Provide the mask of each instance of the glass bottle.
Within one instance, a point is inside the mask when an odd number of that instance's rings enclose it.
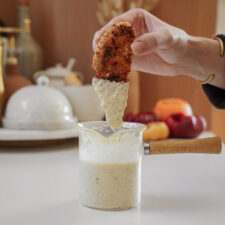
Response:
[[[33,81],[33,74],[38,71],[42,69],[43,63],[43,57],[42,50],[40,46],[34,39],[31,34],[30,30],[31,30],[30,14],[28,5],[28,0],[24,1],[19,1],[18,14],[18,24],[21,29],[25,27],[30,31],[26,33],[20,33],[17,35],[16,42],[16,46],[18,55],[18,59],[21,72],[21,74],[30,80]]]

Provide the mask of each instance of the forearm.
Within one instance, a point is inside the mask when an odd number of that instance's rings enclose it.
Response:
[[[197,37],[189,36],[188,41],[187,59],[189,58],[193,59],[193,61],[190,66],[187,66],[185,73],[199,80],[206,80],[211,74],[215,74],[215,77],[208,83],[210,84],[220,88],[225,89],[225,57],[221,57],[220,54],[220,44],[217,40],[206,38]]]

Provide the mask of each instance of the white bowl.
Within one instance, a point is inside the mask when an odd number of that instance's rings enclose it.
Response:
[[[100,102],[97,95],[92,86],[93,85],[86,85],[82,86],[71,86],[57,87],[57,89],[61,91],[66,95],[70,102],[72,106],[74,115],[76,115],[76,116],[80,122],[87,121],[96,121],[103,120],[104,116],[104,112],[100,105]]]
[[[6,111],[3,120],[3,127],[11,129],[25,129],[48,130],[63,129],[71,127],[75,125],[77,121],[72,112],[72,108],[68,100],[62,93],[55,89],[47,86],[39,86],[34,85],[26,87],[19,90],[10,98],[6,107]]]

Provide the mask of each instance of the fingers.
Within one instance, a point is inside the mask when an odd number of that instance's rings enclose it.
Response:
[[[114,18],[108,23],[104,26],[98,31],[94,34],[93,43],[92,41],[93,50],[95,51],[97,47],[97,44],[100,39],[102,35],[107,29],[108,28],[114,24],[120,22],[129,22],[132,26],[134,22],[134,20],[141,20],[137,18],[144,18],[144,14],[146,14],[146,11],[142,9],[132,9]]]
[[[147,54],[159,47],[162,48],[166,48],[172,44],[174,42],[175,38],[171,31],[168,29],[162,28],[164,29],[159,29],[158,31],[149,33],[146,33],[142,35],[135,40],[131,46],[132,50],[135,55],[142,55]]]
[[[104,26],[98,31],[94,34],[93,43],[92,41],[93,50],[95,51],[97,47],[97,43],[98,43],[102,35],[107,29],[109,27],[118,22],[122,22],[126,21],[123,16],[124,16],[123,14],[119,16],[114,18],[108,23]]]

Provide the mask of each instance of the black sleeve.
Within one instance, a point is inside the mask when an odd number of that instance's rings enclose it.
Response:
[[[202,85],[202,87],[209,100],[216,108],[221,109],[225,109],[225,89],[222,89],[209,84],[206,84]]]

